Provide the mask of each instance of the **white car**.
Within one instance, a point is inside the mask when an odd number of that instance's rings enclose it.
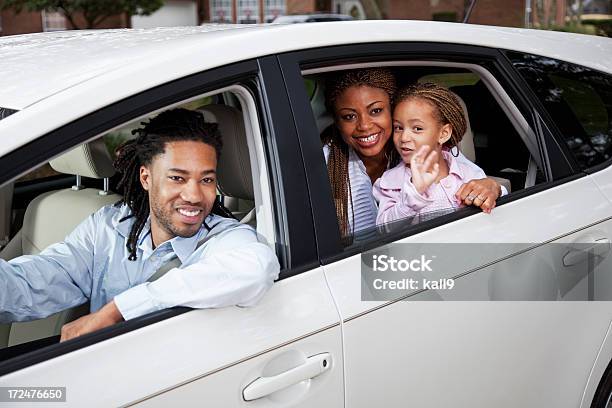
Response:
[[[226,145],[219,170],[219,190],[235,216],[256,227],[261,239],[275,249],[281,264],[281,277],[257,307],[198,310],[177,308],[144,316],[59,344],[55,335],[68,313],[32,323],[16,323],[0,328],[0,398],[10,404],[33,396],[20,387],[59,387],[68,406],[361,407],[609,407],[612,388],[612,262],[609,257],[612,215],[612,39],[530,30],[430,22],[367,21],[317,24],[237,26],[55,32],[0,38],[0,233],[8,242],[0,257],[34,254],[65,236],[81,220],[101,206],[118,200],[105,170],[109,157],[100,142],[113,146],[148,117],[174,106],[200,109],[208,119],[218,122]],[[466,103],[470,126],[463,153],[510,189],[490,215],[469,207],[436,217],[406,220],[385,228],[357,233],[350,243],[340,237],[319,135],[332,121],[323,101],[323,82],[329,72],[373,66],[391,67],[402,82],[435,81],[451,88]],[[413,290],[385,299],[367,300],[361,254],[389,251],[389,243],[417,246],[428,243],[450,248],[468,242],[449,267],[437,271],[439,279],[454,279],[454,289]],[[58,395],[46,393],[47,402]]]

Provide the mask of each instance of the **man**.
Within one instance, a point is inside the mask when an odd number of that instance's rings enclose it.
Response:
[[[160,114],[135,132],[137,137],[119,147],[115,166],[122,176],[118,186],[123,190],[123,200],[115,205],[104,207],[83,221],[63,242],[52,245],[36,256],[23,256],[7,262],[0,259],[0,322],[38,319],[83,303],[89,299],[92,313],[63,326],[60,337],[63,341],[154,311],[179,305],[197,308],[208,308],[235,305],[249,306],[255,304],[271,286],[279,271],[279,264],[273,251],[263,243],[258,242],[256,232],[250,227],[213,213],[223,213],[216,200],[216,168],[221,149],[221,141],[215,124],[205,123],[201,114],[183,109],[175,109]],[[157,280],[150,279],[160,267],[176,256],[181,261],[180,267],[171,269]]]

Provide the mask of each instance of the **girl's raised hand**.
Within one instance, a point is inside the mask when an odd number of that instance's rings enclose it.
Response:
[[[410,158],[410,167],[412,175],[412,182],[419,194],[423,194],[435,181],[439,174],[438,153],[435,151],[429,151],[432,149],[429,146],[425,145],[420,147],[416,153]]]

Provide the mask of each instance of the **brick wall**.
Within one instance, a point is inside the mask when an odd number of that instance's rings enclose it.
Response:
[[[9,10],[1,11],[2,23],[2,35],[11,35],[38,32],[42,31],[42,23],[41,14],[38,12],[30,12],[22,11],[21,13],[17,14]]]
[[[402,19],[425,20],[431,20],[430,4],[430,0],[413,0],[409,1],[403,0],[391,0],[386,4],[388,8],[387,18],[392,19]]]
[[[408,19],[431,20],[434,13],[447,12],[455,12],[458,22],[462,20],[464,16],[465,0],[390,0],[388,4],[388,18],[393,19]],[[478,0],[474,8],[470,19],[470,23],[479,24],[522,27],[524,23],[525,0],[504,0],[503,2],[498,0]]]
[[[464,14],[464,0],[434,0],[430,2],[431,8],[430,8],[432,17],[436,13],[451,12],[455,12],[457,21],[462,21]]]
[[[9,10],[1,11],[2,23],[2,31],[0,34],[4,36],[11,35],[39,32],[43,31],[42,17],[40,12],[29,12],[23,11],[17,14]],[[112,16],[103,21],[97,28],[123,28],[128,27],[129,19],[124,15]],[[79,16],[76,20],[78,25],[85,28],[85,23],[83,18]],[[71,26],[67,21],[66,25],[69,30]]]
[[[517,27],[523,27],[525,16],[525,0],[505,0],[501,2],[497,0],[479,0],[474,8],[470,19],[470,23],[478,24]]]
[[[316,0],[286,0],[286,9],[288,14],[299,14],[310,13],[316,11]]]

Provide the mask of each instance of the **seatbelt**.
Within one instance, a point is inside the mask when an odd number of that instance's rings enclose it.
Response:
[[[168,261],[157,269],[147,280],[147,282],[153,282],[161,277],[170,270],[174,268],[181,267],[182,262],[175,253]],[[213,233],[209,232],[206,237],[205,237],[198,242],[194,251],[201,247],[205,243],[210,239],[227,230],[226,229]]]
[[[536,178],[537,176],[537,164],[533,158],[534,157],[530,155],[530,159],[528,165],[526,176],[525,184],[525,188],[531,187],[535,185]]]

